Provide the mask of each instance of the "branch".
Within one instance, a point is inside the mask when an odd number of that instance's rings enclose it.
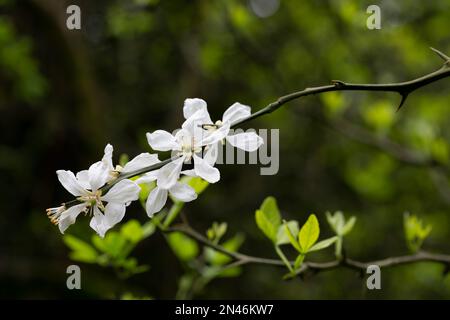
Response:
[[[278,100],[270,104],[266,107],[255,113],[233,124],[232,127],[235,127],[266,114],[270,114],[288,102],[309,95],[327,92],[338,91],[371,91],[396,92],[401,95],[402,99],[398,108],[400,109],[409,94],[418,89],[436,81],[450,76],[450,59],[445,54],[435,49],[431,49],[446,61],[444,65],[438,70],[413,80],[404,82],[388,84],[356,84],[348,83],[338,80],[333,80],[331,85],[317,87],[307,88],[301,91],[295,92],[279,98]]]
[[[294,275],[299,276],[309,270],[315,273],[332,270],[341,267],[358,271],[362,274],[366,272],[368,265],[376,265],[382,268],[387,268],[396,266],[421,262],[431,262],[441,264],[445,266],[445,274],[450,267],[450,255],[429,253],[430,252],[421,251],[411,255],[397,256],[369,262],[363,262],[347,258],[340,260],[334,260],[327,262],[304,262],[299,270]],[[254,264],[269,265],[281,267],[286,267],[282,260],[272,259],[248,255],[238,252],[233,252],[228,250],[222,246],[214,243],[188,225],[184,224],[180,224],[163,230],[163,232],[180,232],[204,245],[228,256],[234,260],[230,265],[235,266],[235,265]],[[293,261],[289,262],[293,265]]]
[[[348,83],[338,80],[333,80],[331,85],[322,86],[309,88],[280,97],[276,101],[271,103],[264,108],[256,112],[245,118],[233,123],[231,127],[234,128],[264,115],[272,113],[287,103],[305,96],[322,93],[336,91],[369,91],[396,92],[403,96],[398,109],[400,108],[410,93],[431,83],[450,76],[450,61],[446,55],[436,49],[432,49],[441,58],[445,60],[444,65],[438,70],[413,80],[404,82],[387,84],[356,84]],[[119,177],[100,189],[103,194],[121,180],[129,178],[159,169],[177,158],[173,157],[160,162],[154,165],[138,170],[124,174],[119,175]],[[68,207],[72,206],[80,202],[77,199],[64,204]]]

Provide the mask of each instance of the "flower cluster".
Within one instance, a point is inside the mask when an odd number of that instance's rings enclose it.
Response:
[[[254,132],[231,134],[230,127],[236,122],[250,116],[251,112],[250,107],[237,103],[229,107],[223,115],[222,120],[212,121],[208,112],[206,102],[201,99],[185,99],[183,110],[185,120],[180,129],[174,134],[161,130],[157,130],[151,133],[147,133],[147,139],[151,148],[156,151],[172,151],[172,160],[158,169],[146,172],[135,180],[126,179],[122,177],[138,176],[133,172],[140,172],[161,162],[157,154],[141,153],[122,167],[118,165],[114,167],[112,160],[113,148],[109,143],[105,148],[103,158],[90,166],[88,170],[81,171],[76,174],[67,170],[60,170],[56,172],[59,180],[65,189],[77,199],[59,207],[47,209],[47,214],[52,222],[57,225],[62,234],[75,221],[81,212],[91,216],[90,226],[102,237],[111,228],[123,219],[127,205],[139,198],[140,184],[156,182],[156,186],[149,194],[146,203],[146,212],[150,218],[164,207],[169,194],[174,198],[183,202],[189,202],[194,200],[198,197],[193,188],[179,181],[182,175],[199,177],[213,184],[220,180],[220,172],[215,166],[220,146],[226,141],[233,146],[249,152],[257,150],[264,141]],[[188,169],[184,165],[192,162],[193,166]]]

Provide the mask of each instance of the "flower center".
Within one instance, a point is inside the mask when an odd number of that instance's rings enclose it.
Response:
[[[104,206],[101,199],[102,191],[100,190],[95,191],[97,192],[89,192],[87,195],[79,197],[78,200],[89,204],[89,209],[87,213],[91,213],[92,215],[92,209],[95,205],[96,206],[103,211],[105,210]]]
[[[198,153],[202,151],[201,147],[196,146],[196,142],[194,137],[185,137],[182,139],[181,148],[181,152],[178,154],[186,156],[186,160],[184,161],[189,161],[194,153]]]

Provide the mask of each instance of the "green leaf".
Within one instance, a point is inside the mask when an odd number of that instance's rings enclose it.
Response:
[[[97,235],[93,235],[92,241],[97,248],[112,258],[117,258],[124,254],[126,249],[127,241],[122,235],[117,232],[113,231],[106,234],[105,238],[101,238]]]
[[[292,233],[290,228],[289,228],[287,223],[285,221],[283,225],[283,226],[285,233],[287,236],[290,242],[295,249],[299,252],[301,252],[301,249],[298,242]],[[297,229],[298,231],[298,228]]]
[[[195,177],[183,176],[180,180],[180,182],[185,183],[192,187],[198,195],[200,194],[208,187],[209,183],[201,178],[199,177]]]
[[[314,214],[311,214],[306,222],[302,227],[298,235],[300,247],[303,253],[305,253],[309,251],[309,250],[314,244],[317,240],[319,236],[320,231],[319,224],[317,218]]]
[[[72,260],[77,261],[89,263],[95,263],[97,259],[98,255],[97,251],[88,243],[75,237],[75,236],[67,234],[68,235],[64,235],[63,239],[64,243],[73,251],[69,255]]]
[[[268,196],[263,202],[260,208],[260,210],[264,212],[273,225],[278,226],[281,224],[281,217],[279,209],[277,205],[276,199],[274,197]]]
[[[289,236],[286,229],[286,225],[288,227],[292,235],[294,234],[298,234],[299,230],[298,222],[293,220],[288,222],[284,224],[279,226],[277,234],[277,238],[276,245],[281,245],[288,244],[291,242],[289,238]],[[295,240],[293,241],[297,244]]]
[[[337,238],[339,237],[335,236],[334,237],[321,241],[312,246],[308,251],[309,252],[317,251],[320,250],[324,249],[328,247],[334,243],[339,239]]]
[[[208,239],[209,239],[216,242],[217,243],[225,234],[227,230],[227,223],[225,222],[221,223],[215,222],[213,222],[212,227],[207,230],[207,235]]]
[[[132,243],[135,244],[142,240],[144,237],[142,228],[140,224],[137,220],[130,220],[121,227],[120,234],[126,239]]]
[[[223,265],[233,260],[228,256],[209,247],[205,247],[205,258],[210,264],[215,265]],[[245,237],[241,234],[236,234],[236,235],[222,244],[223,247],[229,251],[236,252],[241,246],[245,239]]]
[[[255,213],[255,219],[256,223],[259,228],[272,242],[276,242],[276,232],[277,232],[275,227],[267,217],[262,210],[257,210]]]
[[[409,213],[404,213],[404,229],[406,242],[408,247],[412,252],[416,252],[421,248],[423,241],[427,238],[430,233],[432,229],[432,225],[424,225],[423,221],[414,215],[410,215]]]
[[[198,255],[199,251],[197,242],[180,232],[173,232],[168,235],[167,238],[169,244],[171,248],[177,257],[182,261],[188,261],[194,259]]]
[[[342,230],[344,226],[345,220],[344,222],[344,217],[341,211],[336,211],[332,216],[330,212],[326,212],[326,217],[329,224],[333,230],[337,235],[341,235]]]
[[[354,216],[352,216],[346,223],[342,230],[342,234],[343,236],[348,234],[353,228],[356,222],[356,217]]]
[[[276,202],[275,198],[271,197],[267,197],[264,201],[259,210],[256,210],[255,215],[256,224],[263,233],[274,243],[276,243],[277,237],[278,229],[281,223],[281,217]]]

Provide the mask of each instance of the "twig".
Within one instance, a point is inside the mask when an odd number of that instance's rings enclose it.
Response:
[[[382,268],[387,268],[402,265],[423,262],[431,262],[444,265],[446,269],[450,267],[450,255],[430,253],[425,251],[421,251],[411,255],[397,256],[369,262],[363,262],[351,259],[346,257],[341,260],[334,260],[327,262],[304,262],[298,271],[294,274],[298,276],[309,270],[315,273],[332,270],[340,267],[355,270],[361,273],[365,272],[370,265],[376,265]],[[229,266],[235,266],[249,264],[254,264],[269,265],[281,267],[286,267],[282,260],[274,259],[270,259],[248,255],[238,252],[234,252],[230,251],[218,244],[213,243],[201,234],[189,226],[182,224],[164,230],[164,232],[180,232],[204,245],[224,254],[235,260]],[[291,265],[295,262],[290,261]]]

